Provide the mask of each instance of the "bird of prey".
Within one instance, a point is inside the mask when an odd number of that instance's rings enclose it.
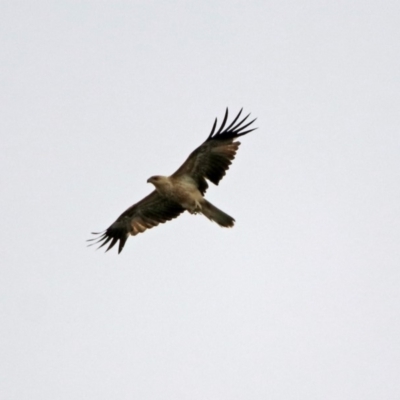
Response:
[[[203,144],[194,150],[176,172],[169,176],[154,175],[146,181],[155,185],[155,190],[121,214],[109,228],[102,232],[93,234],[98,236],[93,239],[88,239],[95,244],[100,244],[99,249],[109,243],[107,250],[110,250],[119,240],[118,253],[121,252],[129,236],[134,236],[167,221],[174,219],[186,210],[193,214],[202,214],[210,220],[215,222],[222,227],[232,227],[235,221],[232,217],[216,207],[204,198],[208,185],[207,180],[217,185],[224,176],[236,154],[240,143],[236,139],[256,129],[257,128],[248,129],[255,119],[244,125],[250,114],[239,121],[242,109],[230,125],[226,127],[228,116],[227,108],[222,124],[216,133],[217,119],[215,119],[211,132]]]

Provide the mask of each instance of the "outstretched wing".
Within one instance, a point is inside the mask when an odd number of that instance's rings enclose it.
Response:
[[[100,244],[99,249],[109,243],[109,245],[106,251],[110,250],[119,240],[118,253],[121,252],[129,235],[136,235],[156,226],[160,223],[163,223],[179,216],[185,210],[182,206],[161,196],[155,190],[140,201],[129,208],[119,216],[117,220],[106,230],[102,232],[93,234],[99,236],[88,241],[93,241],[91,245]]]
[[[239,121],[242,109],[230,125],[225,128],[228,117],[228,109],[227,109],[222,123],[218,131],[215,133],[217,125],[217,118],[215,121],[211,132],[206,141],[191,153],[187,159],[177,171],[171,177],[179,177],[187,175],[194,179],[197,184],[200,191],[203,195],[208,187],[207,179],[216,185],[222,179],[229,167],[237,152],[240,142],[235,142],[235,139],[248,133],[257,128],[248,129],[255,119],[243,125],[250,115]]]

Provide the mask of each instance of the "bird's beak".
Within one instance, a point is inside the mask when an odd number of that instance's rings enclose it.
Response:
[[[150,177],[147,181],[147,183],[151,183],[151,179]]]

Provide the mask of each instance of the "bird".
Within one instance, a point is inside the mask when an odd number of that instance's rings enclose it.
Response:
[[[122,251],[129,236],[134,236],[158,225],[174,219],[185,211],[194,214],[201,214],[222,227],[233,227],[235,219],[215,206],[204,198],[208,185],[208,181],[218,185],[231,164],[241,143],[235,140],[257,129],[252,127],[255,119],[245,124],[250,114],[240,120],[243,108],[239,112],[232,122],[227,127],[228,113],[227,107],[222,123],[216,132],[218,120],[215,119],[211,132],[205,141],[191,153],[183,164],[171,176],[153,175],[146,181],[156,187],[151,193],[122,213],[105,231],[91,233],[97,237],[87,240],[92,243],[88,246],[99,244],[98,249],[108,244],[106,252],[110,250],[118,242],[118,255]]]

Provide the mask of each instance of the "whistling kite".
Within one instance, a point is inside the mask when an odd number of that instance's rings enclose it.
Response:
[[[225,174],[234,158],[240,144],[236,139],[256,129],[256,128],[246,130],[255,120],[242,126],[250,114],[238,122],[242,109],[231,124],[225,128],[228,116],[227,108],[221,127],[214,135],[217,124],[217,118],[206,141],[193,151],[179,169],[169,177],[156,175],[151,177],[146,181],[155,185],[155,190],[143,199],[129,208],[104,232],[94,234],[99,236],[91,240],[102,247],[111,241],[108,247],[107,252],[119,241],[118,253],[121,252],[129,235],[135,235],[177,217],[186,210],[193,214],[200,213],[223,227],[232,227],[235,220],[209,202],[203,197],[208,187],[206,179],[217,185]]]

